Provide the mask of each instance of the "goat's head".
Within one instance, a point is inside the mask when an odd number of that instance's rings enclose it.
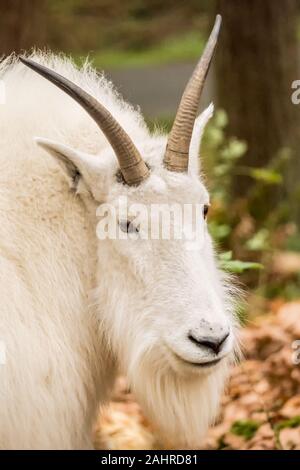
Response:
[[[100,220],[98,227],[99,286],[97,291],[101,304],[101,330],[122,368],[127,374],[144,407],[160,426],[179,440],[191,444],[191,434],[196,443],[215,411],[228,363],[232,355],[234,340],[234,322],[230,300],[223,276],[217,269],[211,241],[206,226],[206,217],[209,201],[207,190],[198,176],[198,152],[202,131],[212,112],[212,105],[195,120],[202,90],[215,47],[220,26],[220,17],[217,17],[215,25],[203,54],[184,92],[167,144],[165,136],[150,136],[147,141],[134,143],[108,110],[79,87],[47,68],[27,59],[20,59],[28,66],[52,82],[71,96],[90,114],[110,142],[112,149],[106,151],[98,158],[45,139],[38,139],[38,143],[55,156],[63,166],[78,192],[87,191],[97,203]],[[167,220],[170,229],[165,235],[159,224]],[[104,230],[104,226],[115,228],[112,232]],[[113,153],[117,157],[118,163],[112,158]],[[192,216],[186,218],[186,209]]]

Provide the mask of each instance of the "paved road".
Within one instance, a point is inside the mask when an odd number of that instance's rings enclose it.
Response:
[[[174,114],[181,96],[183,89],[193,70],[195,63],[181,63],[179,64],[171,64],[153,67],[137,69],[119,70],[106,71],[106,76],[111,79],[117,88],[128,102],[140,106],[144,115],[150,118],[154,118],[160,116],[168,117]],[[200,106],[200,109],[214,100],[215,101],[213,81],[214,74],[212,69],[209,74]]]

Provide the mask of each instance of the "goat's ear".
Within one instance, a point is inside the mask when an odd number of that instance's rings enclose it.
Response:
[[[70,187],[77,192],[83,192],[87,190],[93,195],[95,199],[99,200],[102,196],[104,188],[100,181],[105,180],[106,172],[105,161],[99,158],[95,155],[86,154],[68,146],[45,138],[35,137],[35,142],[54,157],[65,173],[69,180]],[[99,193],[99,189],[102,185],[102,190],[100,195]]]
[[[214,111],[214,107],[212,103],[196,118],[194,126],[190,145],[189,154],[189,163],[188,170],[190,174],[199,174],[200,168],[200,161],[199,156],[201,141],[204,129],[207,124],[209,120],[212,116]]]

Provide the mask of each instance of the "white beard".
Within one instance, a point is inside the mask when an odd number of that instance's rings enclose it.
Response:
[[[144,361],[132,368],[129,379],[136,397],[150,421],[155,427],[159,435],[173,447],[180,448],[199,448],[208,428],[214,421],[218,411],[220,399],[229,370],[229,360],[224,360],[217,368],[212,371],[197,375],[193,374],[184,378],[174,372],[169,368],[162,369],[154,365],[146,365]]]

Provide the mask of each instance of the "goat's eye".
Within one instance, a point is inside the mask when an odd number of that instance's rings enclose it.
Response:
[[[122,231],[126,233],[137,233],[139,232],[139,228],[134,226],[132,222],[127,220],[122,220],[124,221],[119,221],[119,225]]]
[[[209,210],[209,206],[205,204],[203,208],[203,216],[205,220],[206,218]]]

